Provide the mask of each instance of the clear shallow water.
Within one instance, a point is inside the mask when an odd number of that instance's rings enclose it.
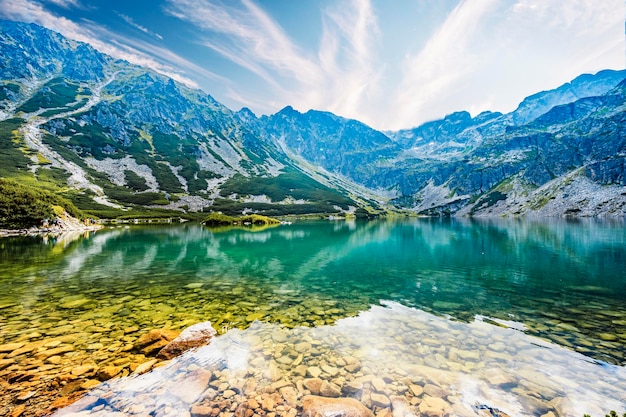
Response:
[[[0,309],[2,332],[0,343],[55,341],[61,335],[76,335],[62,342],[73,345],[58,366],[71,367],[71,362],[92,360],[98,365],[126,353],[132,340],[151,328],[181,328],[207,320],[223,335],[211,350],[235,336],[259,338],[278,327],[288,335],[262,357],[269,363],[293,338],[319,340],[330,358],[336,349],[349,356],[378,341],[395,364],[409,373],[403,376],[388,368],[380,369],[381,359],[364,366],[370,376],[388,372],[387,382],[408,385],[447,387],[445,399],[458,415],[474,415],[473,401],[516,415],[541,415],[547,411],[568,410],[560,415],[608,412],[608,406],[626,411],[623,385],[626,354],[626,228],[623,222],[577,221],[490,221],[418,220],[401,222],[335,223],[303,223],[252,232],[243,230],[212,231],[197,225],[108,229],[75,240],[7,239],[0,240]],[[403,396],[408,410],[418,410],[425,393],[411,403],[410,392],[400,389],[384,395]],[[183,379],[189,365],[182,364],[171,371]],[[450,381],[432,380],[431,369],[449,377]],[[285,377],[294,383],[298,377],[290,363]],[[428,369],[408,371],[408,364],[423,363]],[[486,360],[487,351],[501,352],[495,362]],[[340,372],[342,385],[358,375]],[[399,329],[386,338],[380,336],[382,329]],[[342,343],[326,342],[340,331]],[[552,381],[529,370],[560,377]],[[466,386],[450,380],[477,379]],[[497,382],[498,392],[490,392],[489,380]],[[28,361],[28,354],[14,356],[19,363]],[[478,327],[482,336],[471,338]]]

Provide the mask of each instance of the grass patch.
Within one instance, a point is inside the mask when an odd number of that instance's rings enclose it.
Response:
[[[237,217],[229,216],[219,213],[213,213],[203,220],[203,224],[210,226],[223,226],[227,225],[250,226],[264,226],[282,223],[278,220],[270,217],[255,214]]]
[[[267,216],[283,216],[292,215],[315,214],[334,214],[340,212],[331,205],[324,203],[296,204],[249,203],[243,203],[237,202],[227,199],[216,199],[213,205],[204,209],[205,211],[209,211],[221,212],[227,215],[234,216],[242,215],[243,212],[252,210],[253,212]]]
[[[23,141],[16,132],[23,125],[23,120],[14,118],[5,120],[0,123],[0,177],[13,177],[20,171],[27,171],[29,166],[32,162],[20,147],[23,146]]]
[[[149,188],[147,184],[145,179],[137,174],[133,171],[129,170],[124,171],[126,182],[127,187],[139,192],[148,190]]]
[[[51,80],[32,97],[19,107],[16,111],[22,111],[28,113],[34,112],[42,108],[53,108],[64,107],[76,101],[76,97],[80,90],[80,86],[77,84],[67,82],[64,78],[56,78]]]
[[[48,191],[42,189],[21,184],[17,182],[0,178],[0,227],[5,228],[14,229],[27,228],[40,225],[43,219],[53,219],[65,210],[72,216],[80,219],[85,218],[85,214],[77,208],[74,204],[59,196]]]
[[[247,178],[240,174],[238,174],[229,179],[221,188],[220,194],[225,197],[232,194],[245,195],[266,195],[273,201],[281,201],[289,197],[315,202],[314,204],[323,204],[326,206],[331,206],[336,205],[345,209],[354,204],[349,198],[342,194],[323,185],[309,177],[297,171],[290,171],[281,174],[276,177],[255,177]]]

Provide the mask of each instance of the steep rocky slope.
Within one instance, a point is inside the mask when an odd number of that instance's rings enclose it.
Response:
[[[203,92],[191,89],[153,72],[101,54],[85,44],[70,41],[39,26],[10,22],[0,22],[0,53],[3,58],[0,72],[0,125],[2,145],[7,150],[0,175],[19,178],[44,186],[61,188],[68,185],[67,196],[83,209],[101,211],[145,207],[190,210],[259,211],[334,212],[347,211],[356,205],[342,188],[338,191],[313,180],[286,156],[278,145],[259,136],[236,114]],[[297,185],[283,186],[295,180]],[[231,192],[236,183],[238,192]]]
[[[272,215],[291,213],[353,213],[359,206],[372,213],[384,206],[432,215],[626,215],[626,119],[626,71],[604,70],[595,75],[585,74],[558,88],[528,97],[510,114],[485,112],[473,117],[464,110],[411,129],[382,133],[360,122],[315,110],[301,113],[288,106],[274,115],[258,117],[249,110],[231,111],[204,92],[188,88],[164,76],[102,54],[87,45],[67,39],[39,26],[3,21],[0,26],[0,176],[57,192],[88,212],[115,216],[147,210],[222,211],[230,214],[256,212]]]

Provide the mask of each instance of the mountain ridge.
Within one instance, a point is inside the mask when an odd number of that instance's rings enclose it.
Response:
[[[626,215],[624,160],[626,149],[624,81],[626,71],[607,70],[581,76],[557,88],[527,97],[512,113],[483,112],[474,118],[464,110],[410,129],[384,133],[355,120],[316,110],[301,113],[288,106],[273,115],[257,117],[250,109],[230,110],[202,90],[194,90],[157,73],[101,54],[90,47],[35,25],[0,21],[0,52],[5,59],[0,66],[0,138],[7,163],[0,174],[59,191],[84,210],[121,215],[130,210],[227,211],[229,215],[256,212],[269,215],[312,212],[344,215],[357,212],[370,215],[389,209],[428,215]],[[566,188],[574,183],[601,198],[592,205],[565,197],[566,191],[543,203],[544,186],[554,183]],[[549,203],[559,197],[562,205],[550,209]]]

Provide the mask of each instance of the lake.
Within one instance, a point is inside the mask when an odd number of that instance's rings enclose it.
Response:
[[[480,416],[603,416],[611,410],[626,412],[626,223],[620,220],[486,220],[412,219],[363,222],[302,222],[265,229],[212,229],[192,224],[165,226],[116,226],[92,233],[54,238],[7,238],[0,240],[0,378],[9,381],[1,395],[5,412],[25,404],[27,411],[45,408],[58,396],[56,416],[155,415],[159,416],[290,415],[321,410],[306,394],[355,399],[377,415]],[[153,355],[136,350],[137,339],[152,329],[180,329],[209,320],[218,333],[211,344],[168,362],[150,363]],[[337,414],[357,405],[328,403],[324,409]],[[69,407],[63,400],[93,387],[91,393]],[[137,368],[146,362],[153,371],[137,376]]]

